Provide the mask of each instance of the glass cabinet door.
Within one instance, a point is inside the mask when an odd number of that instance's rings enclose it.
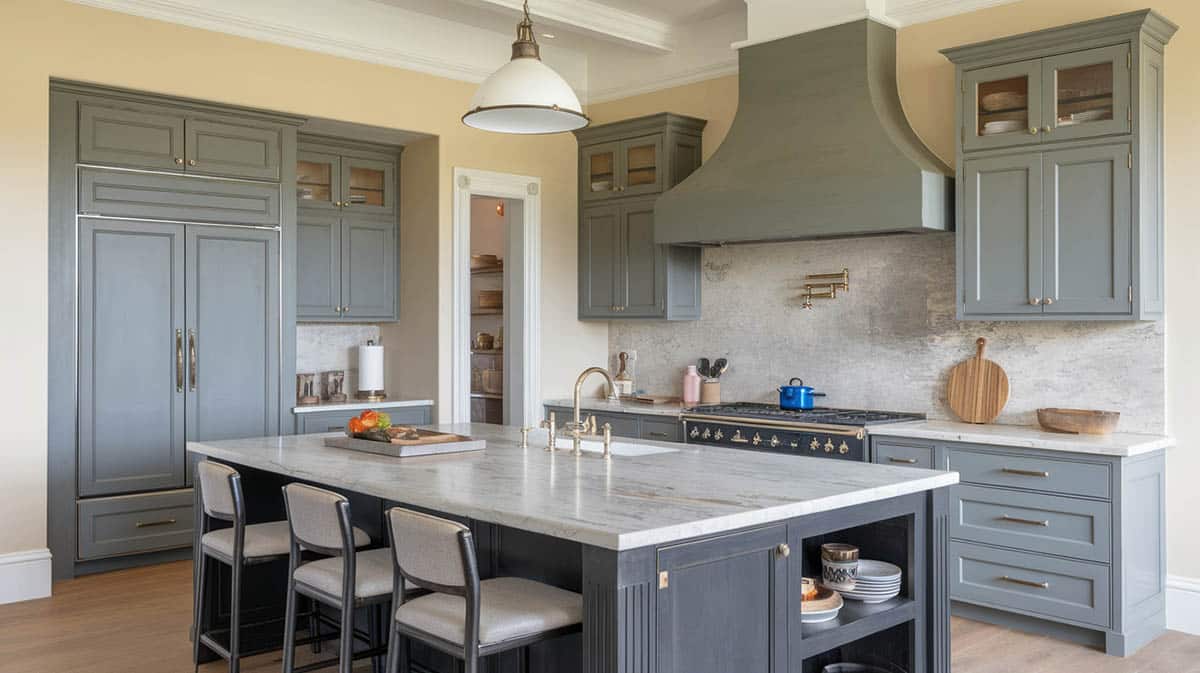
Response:
[[[963,130],[963,149],[970,150],[1040,143],[1042,109],[1040,104],[1042,95],[1040,60],[1021,63],[1000,65],[967,72],[964,76],[964,117],[966,126]]]
[[[606,143],[584,148],[581,152],[581,162],[580,173],[583,183],[581,192],[585,200],[592,200],[616,196],[619,188],[618,173],[618,164],[620,148],[619,143]]]
[[[335,209],[340,201],[339,158],[335,155],[301,151],[297,153],[296,183],[298,207],[313,208]]]
[[[342,174],[341,204],[343,211],[377,214],[390,213],[395,209],[395,165],[390,162],[351,157],[343,157],[341,162]]]
[[[1129,45],[1117,45],[1042,59],[1045,111],[1042,132],[1045,136],[1042,141],[1062,140],[1102,135],[1129,133],[1132,123],[1132,111],[1130,99]]]
[[[622,176],[621,185],[617,188],[624,195],[630,195],[662,192],[664,166],[663,157],[663,134],[657,134],[650,136],[621,142]]]

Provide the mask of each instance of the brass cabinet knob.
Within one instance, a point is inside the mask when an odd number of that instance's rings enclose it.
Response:
[[[1043,304],[1048,305],[1050,305],[1054,303],[1054,299],[1052,297],[1048,297],[1043,300]]]
[[[616,189],[621,192],[625,191],[626,187],[624,186],[620,186]]]
[[[1052,127],[1047,125],[1042,127],[1042,132],[1045,133],[1049,133],[1052,131]]]
[[[1039,131],[1040,130],[1036,127],[1030,127],[1028,132],[1032,135],[1036,135]]]
[[[180,157],[175,157],[174,160],[175,164],[180,165],[184,164],[184,159]]]
[[[790,546],[786,543],[782,543],[777,546],[776,551],[779,556],[786,558],[790,555]]]
[[[197,163],[195,159],[189,159],[187,162],[189,166],[195,166]]]
[[[349,313],[351,308],[350,305],[347,305],[342,308],[342,312],[345,313]]]
[[[1036,297],[1034,297],[1029,299],[1029,304],[1032,305],[1038,305],[1041,303],[1041,299]]]

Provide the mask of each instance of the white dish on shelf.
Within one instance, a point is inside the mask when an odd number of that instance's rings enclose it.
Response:
[[[833,620],[837,618],[841,608],[834,609],[820,612],[802,612],[801,619],[802,623],[807,624],[823,623]]]
[[[891,563],[883,561],[864,559],[860,559],[859,564],[858,581],[872,583],[884,583],[896,581],[900,581],[902,574],[901,568]]]
[[[896,592],[880,595],[863,595],[852,592],[843,594],[843,597],[846,598],[859,601],[866,604],[876,604],[885,602],[899,595],[899,590],[895,591]]]
[[[1015,132],[1024,129],[1025,123],[1020,120],[998,120],[987,122],[983,125],[982,135],[990,135],[1002,133]]]

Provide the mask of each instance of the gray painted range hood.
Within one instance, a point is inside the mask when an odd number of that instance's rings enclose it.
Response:
[[[899,100],[896,78],[896,37],[894,29],[869,18],[741,48],[739,55],[739,110],[725,141],[702,167],[656,202],[655,242],[685,245],[710,245],[950,230],[953,222],[953,183],[951,169],[926,148],[908,124]]]

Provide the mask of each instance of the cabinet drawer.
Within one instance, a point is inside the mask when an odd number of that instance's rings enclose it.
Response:
[[[79,206],[82,213],[122,217],[267,226],[278,226],[280,222],[280,193],[277,185],[260,184],[172,175],[86,168],[80,170],[80,195]]]
[[[1033,493],[1022,493],[976,486],[960,485],[951,488],[951,515],[949,533],[954,538],[1016,548],[1024,550],[1104,562],[1111,558],[1111,513],[1109,503]]]
[[[193,489],[180,489],[163,492],[81,500],[77,502],[78,525],[78,558],[83,560],[183,547],[192,545],[193,517]]]
[[[641,417],[641,439],[670,442],[683,442],[682,424],[678,419],[667,417],[657,418]]]
[[[1110,497],[1110,468],[1108,464],[1064,461],[1037,456],[1008,453],[991,453],[956,447],[948,451],[949,470],[959,471],[961,482],[1044,491],[1061,494],[1106,498]]]
[[[876,439],[873,443],[873,462],[881,464],[917,467],[929,469],[934,469],[934,449],[933,445],[916,442],[907,442],[888,439]]]
[[[597,429],[601,429],[605,423],[611,424],[612,435],[629,438],[640,438],[640,423],[636,416],[625,414],[611,414],[591,412],[585,409],[581,411],[581,416],[585,418],[590,415],[596,416]]]
[[[949,545],[951,577],[950,582],[951,598],[994,607],[1103,627],[1110,625],[1110,568],[1105,566],[953,541]]]

